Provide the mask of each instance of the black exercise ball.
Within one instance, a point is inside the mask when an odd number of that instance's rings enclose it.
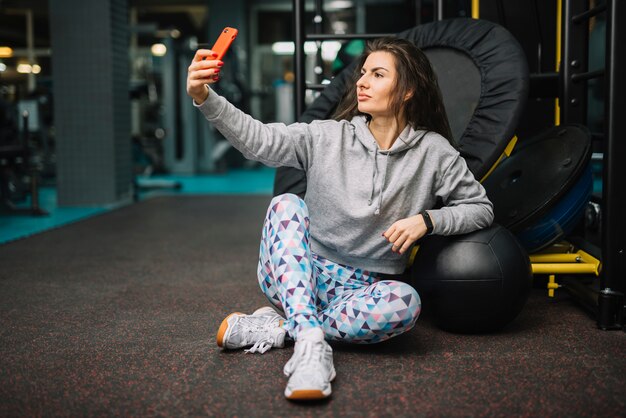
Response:
[[[494,225],[489,228],[463,235],[451,236],[430,236],[423,240],[410,271],[411,283],[421,296],[424,309],[431,312],[436,325],[446,331],[465,333],[493,332],[501,329],[512,321],[520,312],[527,300],[532,284],[532,272],[529,258],[525,250],[507,229],[498,225]]]

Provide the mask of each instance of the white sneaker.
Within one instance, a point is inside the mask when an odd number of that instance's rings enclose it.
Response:
[[[284,343],[286,332],[281,326],[284,319],[275,310],[270,307],[264,307],[257,310],[251,315],[246,315],[238,312],[230,314],[222,322],[219,328],[216,339],[218,346],[229,349],[235,349],[252,346],[249,350],[244,350],[249,353],[258,353],[263,354],[273,347],[280,348],[284,347]]]
[[[294,347],[294,354],[284,367],[284,372],[286,376],[290,377],[285,390],[286,399],[297,400],[313,400],[326,398],[331,395],[331,382],[336,375],[332,357],[332,348],[324,339],[324,334],[322,328],[313,328],[299,334]]]

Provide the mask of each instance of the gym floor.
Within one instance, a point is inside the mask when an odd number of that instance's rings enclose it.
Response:
[[[373,347],[333,344],[337,374],[331,399],[307,405],[290,403],[282,397],[286,381],[281,369],[292,354],[292,346],[259,355],[222,351],[215,345],[215,333],[223,317],[234,311],[249,312],[268,303],[257,286],[256,271],[261,223],[271,196],[272,171],[233,172],[225,176],[175,179],[184,181],[183,192],[154,192],[135,204],[67,217],[65,225],[0,245],[0,416],[200,416],[623,416],[626,405],[626,334],[621,331],[603,331],[563,290],[550,300],[545,289],[536,287],[523,311],[512,324],[496,334],[464,335],[447,333],[433,326],[426,299],[422,316],[411,332]],[[60,208],[51,215],[63,218]]]

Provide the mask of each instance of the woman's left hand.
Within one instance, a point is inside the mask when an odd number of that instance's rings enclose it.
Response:
[[[392,245],[392,251],[402,254],[409,250],[410,248],[415,242],[426,234],[427,228],[424,222],[422,215],[420,214],[400,220],[391,225],[389,229],[382,234]]]

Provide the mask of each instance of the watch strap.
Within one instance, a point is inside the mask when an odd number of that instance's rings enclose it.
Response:
[[[432,220],[430,216],[427,211],[423,211],[420,213],[422,216],[427,229],[427,233],[425,234],[429,235],[432,234],[434,228]]]

